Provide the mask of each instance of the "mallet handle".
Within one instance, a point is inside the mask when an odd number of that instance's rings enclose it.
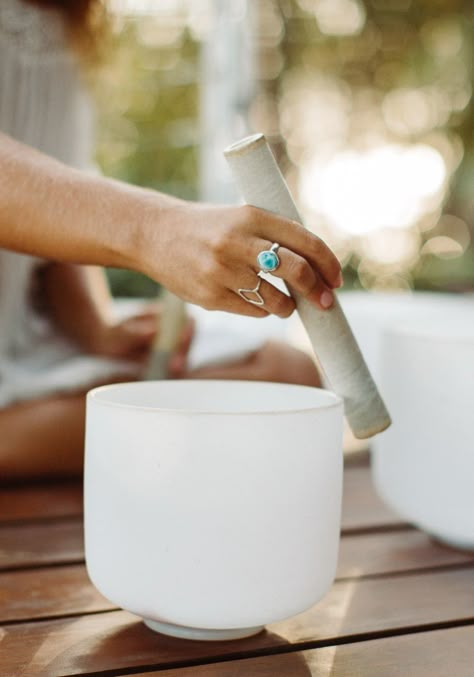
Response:
[[[332,389],[344,399],[346,416],[355,436],[361,439],[370,437],[390,426],[391,420],[370,373],[337,298],[330,310],[320,310],[295,291],[289,288],[320,364]],[[301,218],[264,135],[259,134],[245,138],[227,148],[224,152],[240,190],[247,203],[301,223]]]

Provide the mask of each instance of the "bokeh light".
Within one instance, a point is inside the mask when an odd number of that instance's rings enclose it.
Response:
[[[219,0],[110,0],[113,14],[113,48],[102,78],[98,97],[101,119],[97,161],[106,173],[189,198],[198,198],[202,127],[200,105],[202,88],[216,75],[202,70],[203,45],[222,37],[222,11],[244,30],[251,68],[246,75],[256,83],[244,93],[237,91],[234,104],[239,130],[262,131],[268,136],[308,225],[329,242],[345,267],[345,284],[364,287],[469,289],[474,286],[474,192],[474,126],[473,103],[474,63],[474,15],[465,4],[452,0],[441,3],[416,3],[411,0],[273,0],[223,2]],[[215,149],[230,130],[219,128],[219,117],[216,113]],[[234,38],[222,41],[223,49],[235,49]],[[228,77],[244,77],[237,63]],[[215,158],[215,167],[222,168],[222,158]]]

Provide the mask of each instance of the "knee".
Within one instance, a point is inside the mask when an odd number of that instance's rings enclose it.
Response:
[[[269,341],[262,347],[257,358],[257,363],[256,367],[259,372],[258,379],[263,380],[317,387],[321,387],[321,381],[320,376],[314,361],[308,354],[294,347],[287,344],[274,341]]]

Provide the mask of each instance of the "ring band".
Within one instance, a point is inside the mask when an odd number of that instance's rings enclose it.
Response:
[[[239,288],[237,292],[245,301],[251,304],[258,306],[263,306],[265,302],[259,291],[262,280],[259,276],[258,281],[256,287],[252,289]],[[253,298],[249,296],[253,294]]]
[[[261,271],[265,273],[269,273],[275,271],[279,267],[280,263],[280,259],[277,253],[280,247],[279,243],[273,243],[269,250],[263,250],[258,254],[257,258],[257,262],[259,266]]]

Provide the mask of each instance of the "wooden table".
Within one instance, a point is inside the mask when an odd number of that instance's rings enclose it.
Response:
[[[337,580],[322,602],[297,617],[269,626],[266,631],[246,640],[209,643],[178,640],[154,634],[133,616],[107,602],[88,581],[83,560],[81,486],[75,482],[0,488],[0,677],[84,675],[159,675],[163,677],[393,677],[474,677],[474,555],[444,548],[402,522],[378,500],[371,485],[367,459],[362,455],[348,462],[345,473],[345,491],[342,538]]]

